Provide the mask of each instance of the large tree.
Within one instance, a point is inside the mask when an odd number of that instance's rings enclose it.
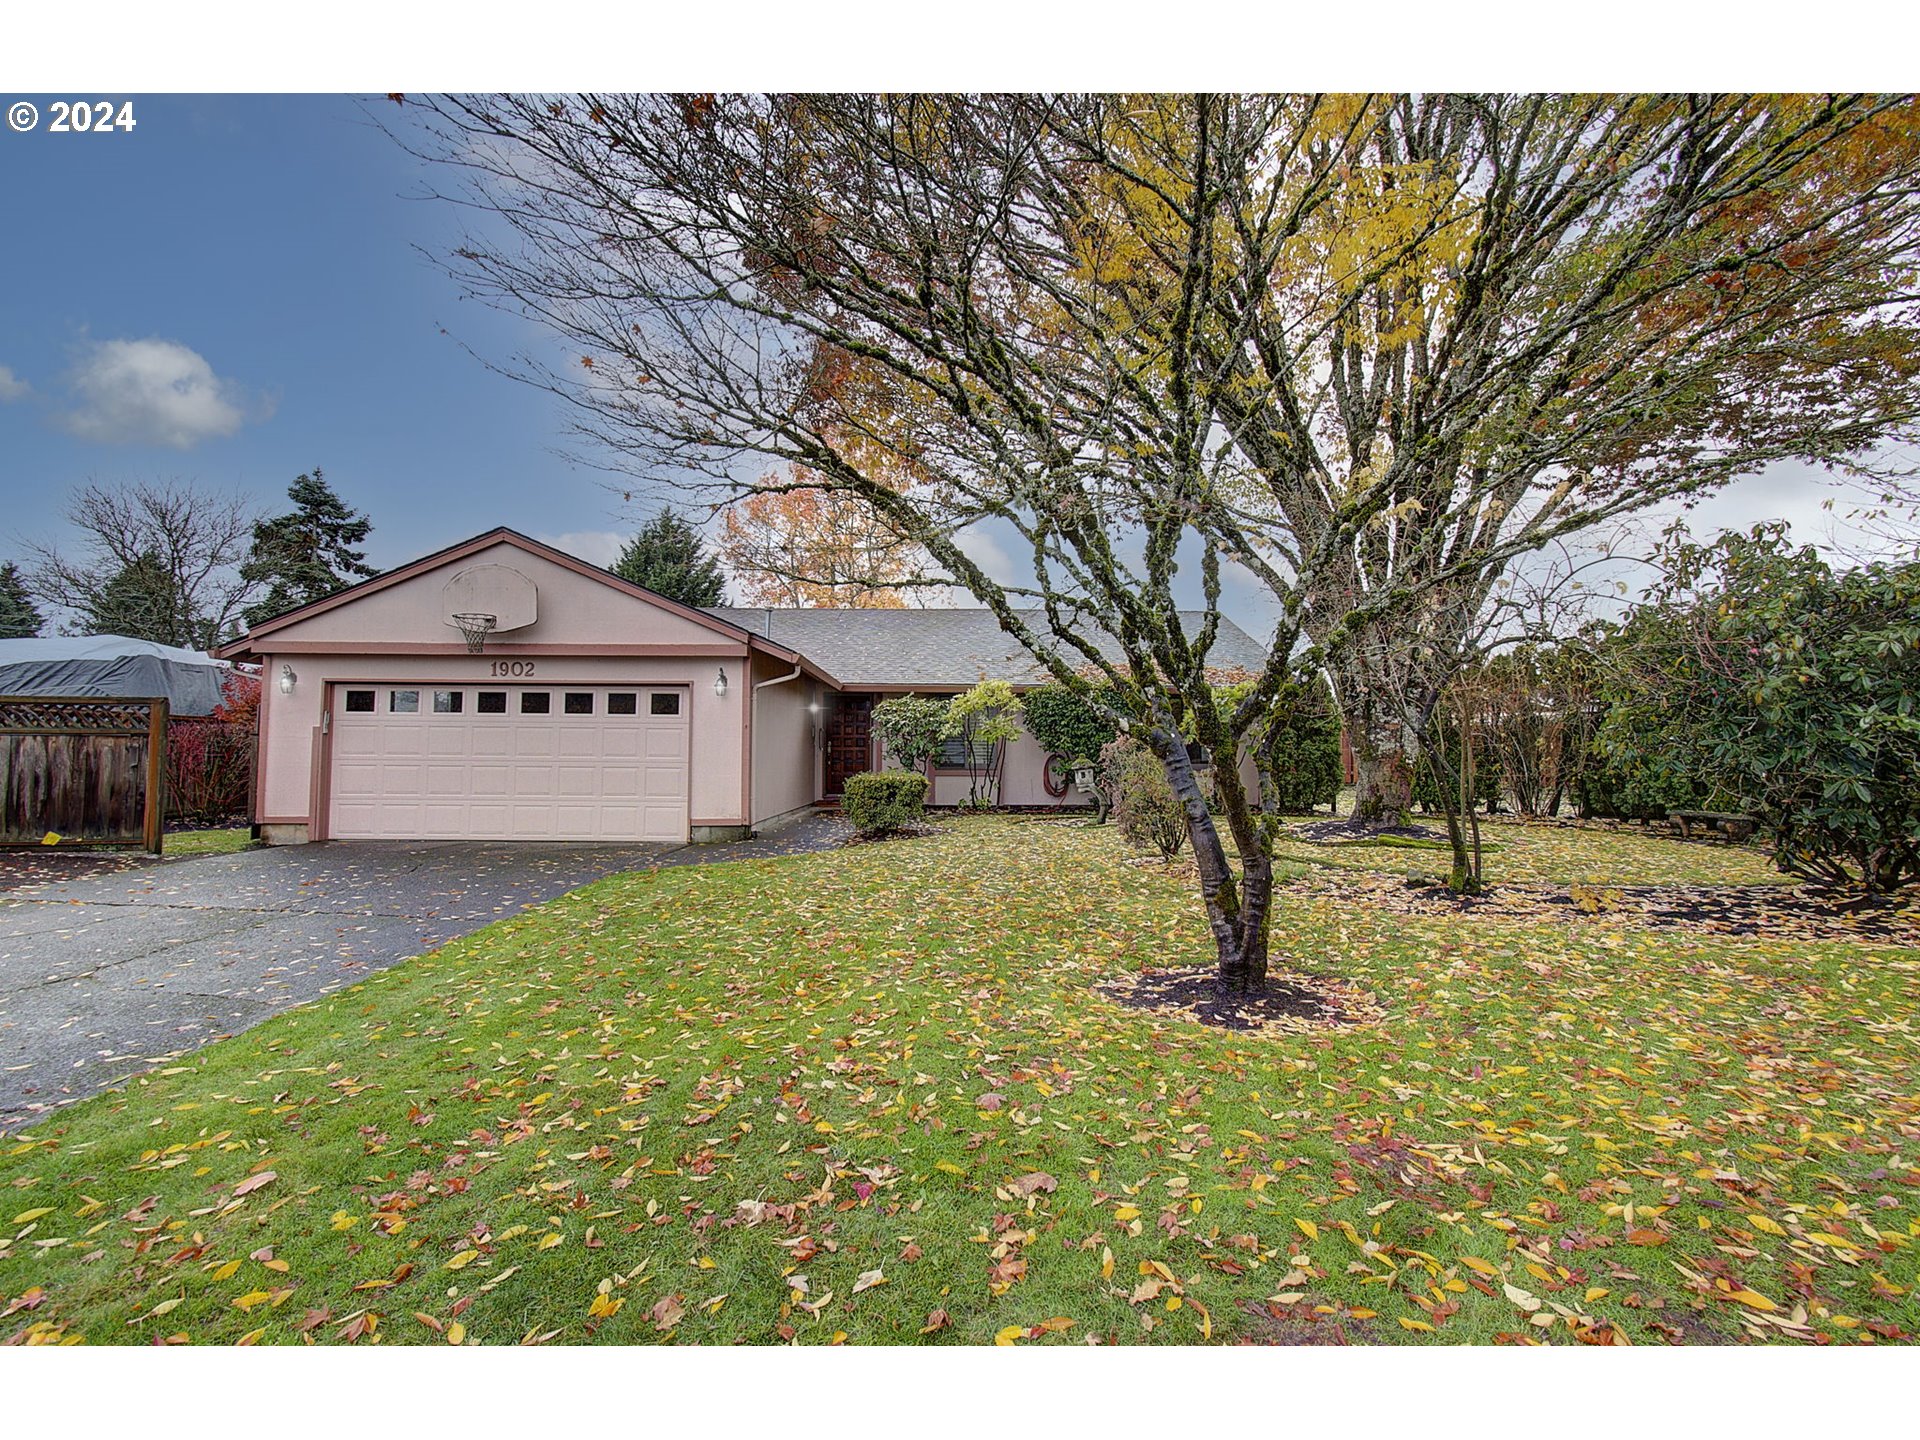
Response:
[[[724,599],[724,575],[695,526],[672,509],[663,509],[626,544],[611,568],[615,574],[682,603],[700,607],[721,605]]]
[[[898,534],[882,515],[860,500],[829,487],[815,487],[802,472],[790,478],[784,474],[768,477],[753,493],[729,505],[722,518],[720,549],[747,604],[833,608],[902,608],[931,579],[923,550]]]
[[[258,521],[253,527],[251,549],[239,573],[249,582],[268,586],[265,595],[244,612],[249,625],[256,625],[292,609],[325,598],[378,572],[366,563],[362,546],[373,528],[367,516],[348,507],[325,480],[317,465],[309,474],[299,475],[286,492],[294,507],[290,512]]]
[[[190,482],[139,482],[117,486],[91,480],[74,491],[65,516],[82,541],[78,553],[47,542],[29,546],[34,559],[28,578],[36,597],[73,611],[80,633],[107,631],[189,648],[205,649],[235,636],[245,606],[259,585],[241,571],[257,514],[242,497],[208,491]]]
[[[769,457],[865,504],[984,604],[1065,686],[1094,691],[1161,760],[1186,810],[1223,979],[1244,987],[1265,978],[1272,835],[1231,765],[1216,768],[1215,795],[1237,865],[1191,772],[1182,731],[1217,753],[1238,754],[1300,665],[1326,663],[1368,755],[1416,744],[1463,631],[1511,560],[1558,535],[1786,453],[1838,457],[1909,419],[1914,356],[1905,267],[1915,206],[1905,101],[1443,98],[972,96],[460,98],[419,106],[405,140],[468,182],[459,192],[506,222],[449,257],[474,291],[538,318],[564,339],[566,359],[520,372],[569,396],[580,426],[618,465],[740,494]],[[1267,663],[1233,707],[1215,706],[1206,665],[1226,561],[1243,564],[1279,602]],[[988,518],[1022,538],[1031,581],[999,584],[968,556],[967,530]],[[1182,624],[1173,587],[1191,574],[1201,595],[1197,625]]]
[[[25,578],[15,562],[0,563],[0,639],[37,637],[44,626],[44,617],[34,603]]]

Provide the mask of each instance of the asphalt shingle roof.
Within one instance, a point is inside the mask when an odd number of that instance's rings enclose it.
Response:
[[[847,685],[947,686],[963,690],[983,678],[1003,680],[1016,685],[1043,684],[1050,677],[985,609],[859,609],[714,607],[709,613],[803,655]],[[1208,663],[1217,668],[1259,670],[1267,658],[1264,648],[1223,616]],[[1181,611],[1182,627],[1191,635],[1202,622],[1203,612]],[[1038,632],[1047,629],[1042,611],[1023,612]],[[1102,654],[1117,655],[1118,643],[1101,634]]]

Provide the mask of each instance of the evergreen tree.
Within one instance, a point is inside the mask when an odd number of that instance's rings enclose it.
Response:
[[[0,639],[38,637],[44,624],[44,618],[33,602],[23,577],[16,564],[10,561],[0,564]]]
[[[695,526],[670,509],[663,510],[627,544],[611,569],[620,577],[682,603],[698,607],[720,605],[724,598],[724,576],[716,560],[708,551]]]
[[[146,552],[126,564],[97,587],[76,598],[77,634],[109,634],[187,648],[200,648],[217,642],[221,637],[206,632],[206,626],[192,615],[191,608],[157,552]]]
[[[350,510],[325,481],[320,467],[299,476],[287,492],[295,507],[290,513],[262,520],[255,525],[251,550],[240,571],[244,580],[268,585],[267,595],[244,611],[248,625],[256,625],[279,614],[326,597],[378,572],[364,563],[364,550],[359,548],[373,528],[366,514]]]

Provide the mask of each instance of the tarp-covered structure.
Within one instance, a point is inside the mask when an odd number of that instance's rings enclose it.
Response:
[[[0,639],[0,695],[89,696],[168,699],[172,715],[206,715],[222,702],[222,686],[232,667],[201,652],[115,635]]]

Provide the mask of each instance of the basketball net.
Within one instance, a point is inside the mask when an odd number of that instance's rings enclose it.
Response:
[[[497,615],[481,613],[457,613],[452,616],[453,623],[463,636],[469,653],[479,653],[483,650],[485,639],[496,627]]]

